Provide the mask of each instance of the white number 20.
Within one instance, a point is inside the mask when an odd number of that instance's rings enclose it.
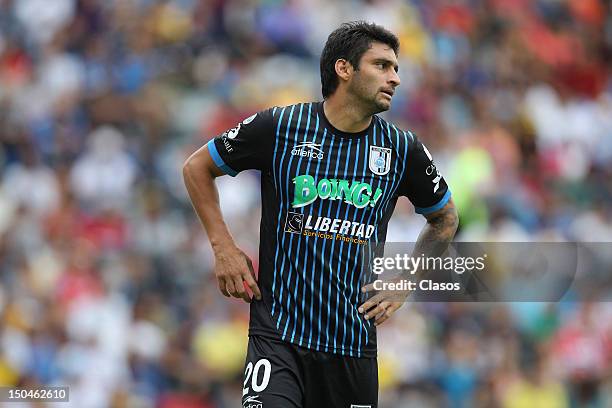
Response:
[[[248,363],[245,370],[245,376],[243,392],[243,396],[249,393],[249,388],[247,386],[251,377],[251,386],[254,392],[260,392],[264,390],[267,386],[269,382],[270,378],[271,370],[271,363],[266,359],[259,359],[254,366],[252,362]],[[263,365],[264,370],[263,377],[261,383],[258,383],[259,371]]]

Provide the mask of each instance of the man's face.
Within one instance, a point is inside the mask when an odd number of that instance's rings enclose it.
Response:
[[[383,43],[373,42],[370,49],[365,52],[360,60],[359,69],[355,71],[348,85],[348,91],[361,100],[372,107],[372,112],[376,113],[388,110],[391,105],[391,100],[395,89],[400,83],[400,79],[397,73],[398,65],[397,58],[392,48]]]

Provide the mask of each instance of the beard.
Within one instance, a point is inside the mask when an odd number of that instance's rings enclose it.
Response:
[[[390,110],[391,102],[386,99],[381,99],[381,94],[379,89],[371,89],[371,86],[368,86],[367,81],[358,74],[352,80],[348,87],[349,94],[352,95],[354,102],[360,106],[364,111],[371,115]]]

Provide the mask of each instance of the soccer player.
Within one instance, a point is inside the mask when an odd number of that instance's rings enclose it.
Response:
[[[250,302],[249,343],[244,375],[243,408],[323,408],[376,407],[378,390],[376,350],[376,327],[400,307],[402,302],[379,293],[367,301],[361,290],[364,286],[362,258],[358,254],[365,245],[385,242],[387,225],[399,196],[407,196],[427,222],[417,241],[416,250],[431,253],[429,246],[451,242],[459,222],[447,184],[437,170],[428,151],[412,132],[403,130],[375,115],[389,109],[396,87],[400,85],[397,58],[399,43],[396,36],[382,27],[364,22],[351,22],[342,25],[329,35],[320,59],[323,101],[271,108],[252,115],[196,151],[186,162],[183,170],[185,182],[194,207],[207,232],[215,254],[215,272],[221,293]],[[226,174],[233,176],[247,168],[261,171],[262,218],[260,230],[259,273],[255,274],[250,260],[235,244],[223,220],[214,178]]]

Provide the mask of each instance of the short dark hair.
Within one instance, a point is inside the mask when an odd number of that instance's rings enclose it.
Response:
[[[397,56],[399,49],[399,40],[395,35],[381,26],[363,21],[355,21],[344,23],[330,34],[323,49],[320,60],[320,65],[322,89],[323,98],[326,98],[335,92],[339,83],[338,77],[335,71],[335,64],[338,59],[346,59],[356,70],[359,69],[359,62],[364,53],[370,48],[373,42],[380,42],[390,46]]]

